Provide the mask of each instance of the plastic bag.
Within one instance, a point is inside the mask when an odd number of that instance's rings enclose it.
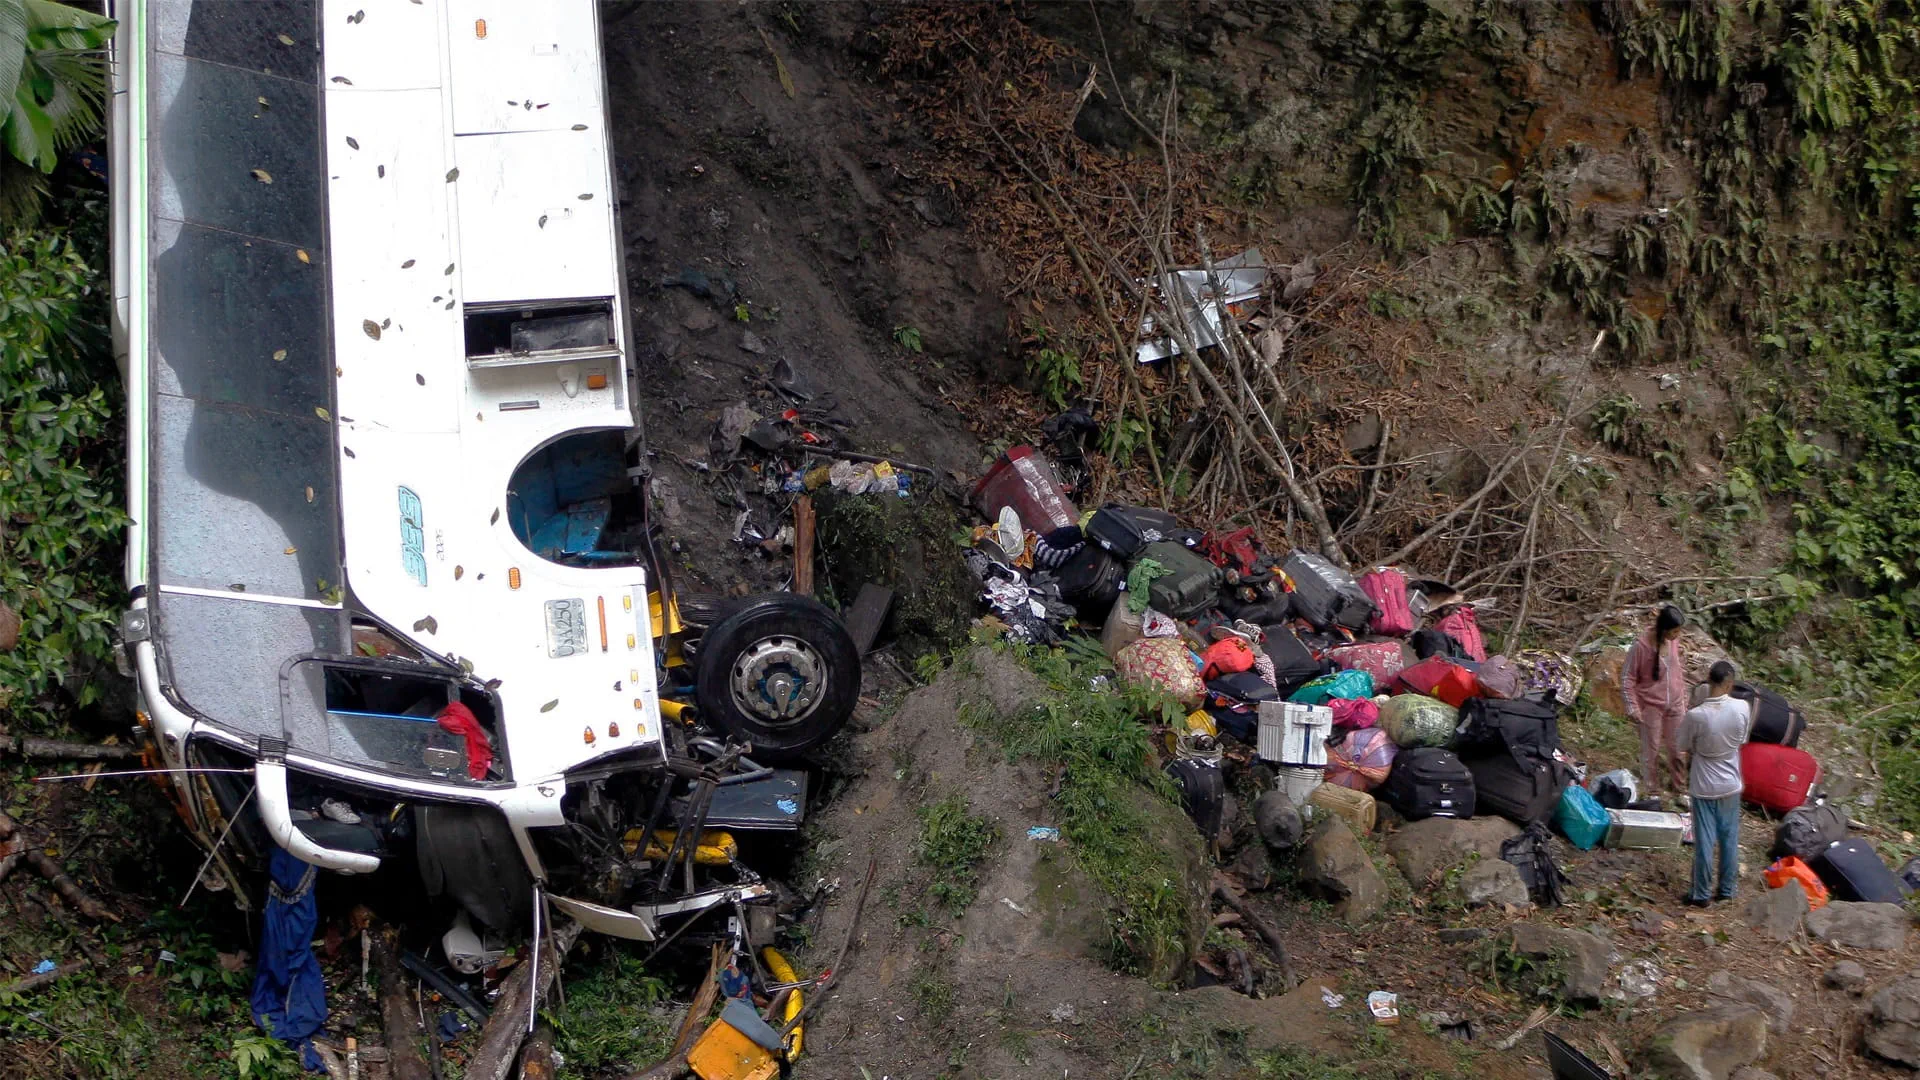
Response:
[[[1590,779],[1586,786],[1602,807],[1609,809],[1621,809],[1639,800],[1638,780],[1633,771],[1626,769],[1616,769]]]
[[[1236,636],[1216,641],[1201,654],[1205,667],[1202,673],[1202,679],[1211,679],[1219,675],[1245,672],[1254,666],[1254,655],[1251,645],[1243,638]]]
[[[1196,708],[1202,703],[1206,688],[1200,678],[1192,656],[1180,640],[1168,638],[1145,638],[1126,646],[1115,660],[1115,667],[1121,678],[1130,684],[1164,689],[1186,708]]]
[[[1373,694],[1373,677],[1369,672],[1354,670],[1339,672],[1317,678],[1300,687],[1288,700],[1295,703],[1313,705],[1322,705],[1332,698],[1359,699],[1370,699]]]
[[[1361,791],[1371,791],[1385,780],[1400,749],[1379,727],[1352,731],[1329,747],[1325,782]]]
[[[1810,909],[1817,909],[1826,905],[1830,897],[1827,888],[1813,869],[1797,856],[1787,856],[1769,865],[1762,875],[1769,888],[1782,888],[1789,881],[1798,881],[1806,893]]]
[[[1563,706],[1571,705],[1581,690],[1584,682],[1579,666],[1569,654],[1541,649],[1524,649],[1515,653],[1512,659],[1520,671],[1525,693],[1552,692],[1556,701]]]
[[[1397,746],[1403,749],[1418,747],[1445,747],[1452,739],[1458,716],[1458,710],[1444,702],[1418,694],[1403,694],[1392,698],[1380,708],[1379,726]]]

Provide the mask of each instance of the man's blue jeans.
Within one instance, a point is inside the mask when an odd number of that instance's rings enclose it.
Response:
[[[1733,898],[1738,877],[1740,797],[1737,793],[1712,800],[1695,796],[1691,800],[1695,842],[1690,899],[1703,902],[1710,898],[1728,900]],[[1717,854],[1719,888],[1716,894],[1711,890]]]

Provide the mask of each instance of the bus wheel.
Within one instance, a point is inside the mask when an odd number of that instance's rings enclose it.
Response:
[[[818,601],[794,594],[779,593],[750,598],[729,611],[699,639],[696,683],[697,697],[705,723],[730,738],[751,743],[756,761],[789,760],[828,741],[840,729],[856,705],[860,684],[860,663],[853,642],[837,616]]]

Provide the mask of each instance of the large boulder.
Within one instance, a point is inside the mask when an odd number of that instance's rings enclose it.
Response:
[[[1912,1067],[1920,1068],[1920,973],[1910,973],[1881,990],[1872,998],[1866,1021],[1864,1040],[1867,1049],[1878,1056]]]
[[[1385,847],[1416,891],[1446,870],[1464,863],[1476,854],[1483,860],[1499,860],[1501,843],[1520,832],[1519,827],[1503,818],[1495,817],[1460,819],[1434,817],[1403,825],[1389,836]]]
[[[1530,903],[1529,889],[1518,868],[1500,859],[1481,860],[1460,877],[1458,890],[1467,906],[1501,905],[1524,908]]]
[[[1648,1042],[1644,1056],[1649,1071],[1668,1080],[1729,1080],[1737,1071],[1765,1055],[1768,1031],[1766,1016],[1752,1006],[1730,1005],[1679,1016],[1659,1028]]]
[[[1904,908],[1896,904],[1834,901],[1809,913],[1806,919],[1807,930],[1816,938],[1840,946],[1874,950],[1899,950],[1905,947],[1910,918]]]
[[[1568,1002],[1590,1002],[1600,1000],[1606,987],[1611,949],[1607,942],[1592,934],[1533,922],[1524,922],[1515,927],[1511,941],[1511,952],[1528,960],[1543,977],[1538,988]]]
[[[1795,1006],[1793,999],[1784,991],[1767,983],[1735,975],[1729,971],[1715,971],[1707,980],[1707,990],[1710,995],[1728,1002],[1749,1005],[1759,1009],[1766,1015],[1769,1031],[1775,1034],[1785,1034],[1789,1029]]]
[[[1583,673],[1586,693],[1595,704],[1605,711],[1620,717],[1626,717],[1622,673],[1627,649],[1620,647],[1603,649],[1586,667]]]
[[[1770,939],[1785,942],[1796,937],[1809,910],[1809,901],[1799,881],[1788,880],[1782,887],[1761,889],[1750,898],[1745,907],[1744,914],[1748,924]]]
[[[1310,834],[1302,851],[1298,875],[1300,884],[1332,901],[1335,916],[1349,922],[1361,922],[1378,913],[1386,900],[1387,886],[1371,859],[1343,819],[1328,818],[1317,825]]]

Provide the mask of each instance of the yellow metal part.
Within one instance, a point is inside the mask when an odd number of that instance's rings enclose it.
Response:
[[[667,720],[675,722],[682,722],[684,712],[695,707],[690,703],[668,700],[663,698],[660,702],[660,707],[662,714]]]
[[[723,1020],[715,1020],[689,1051],[687,1063],[694,1073],[703,1080],[771,1080],[779,1074],[779,1064],[770,1053]]]
[[[797,971],[779,951],[770,946],[762,948],[761,957],[767,968],[777,982],[784,983],[796,982],[800,978]],[[802,1047],[803,1027],[796,1027],[785,1039],[785,1052],[787,1061],[792,1062],[799,1058]],[[800,989],[794,988],[785,1002],[784,1020],[790,1024],[803,1008],[803,995]]]
[[[729,832],[718,830],[701,832],[699,846],[695,854],[695,862],[699,865],[721,866],[730,865],[738,856],[737,842]],[[664,860],[677,835],[677,830],[661,829],[654,831],[652,839],[646,846],[644,858],[655,860]],[[636,828],[628,830],[623,839],[623,845],[630,856],[638,849],[642,831]]]

